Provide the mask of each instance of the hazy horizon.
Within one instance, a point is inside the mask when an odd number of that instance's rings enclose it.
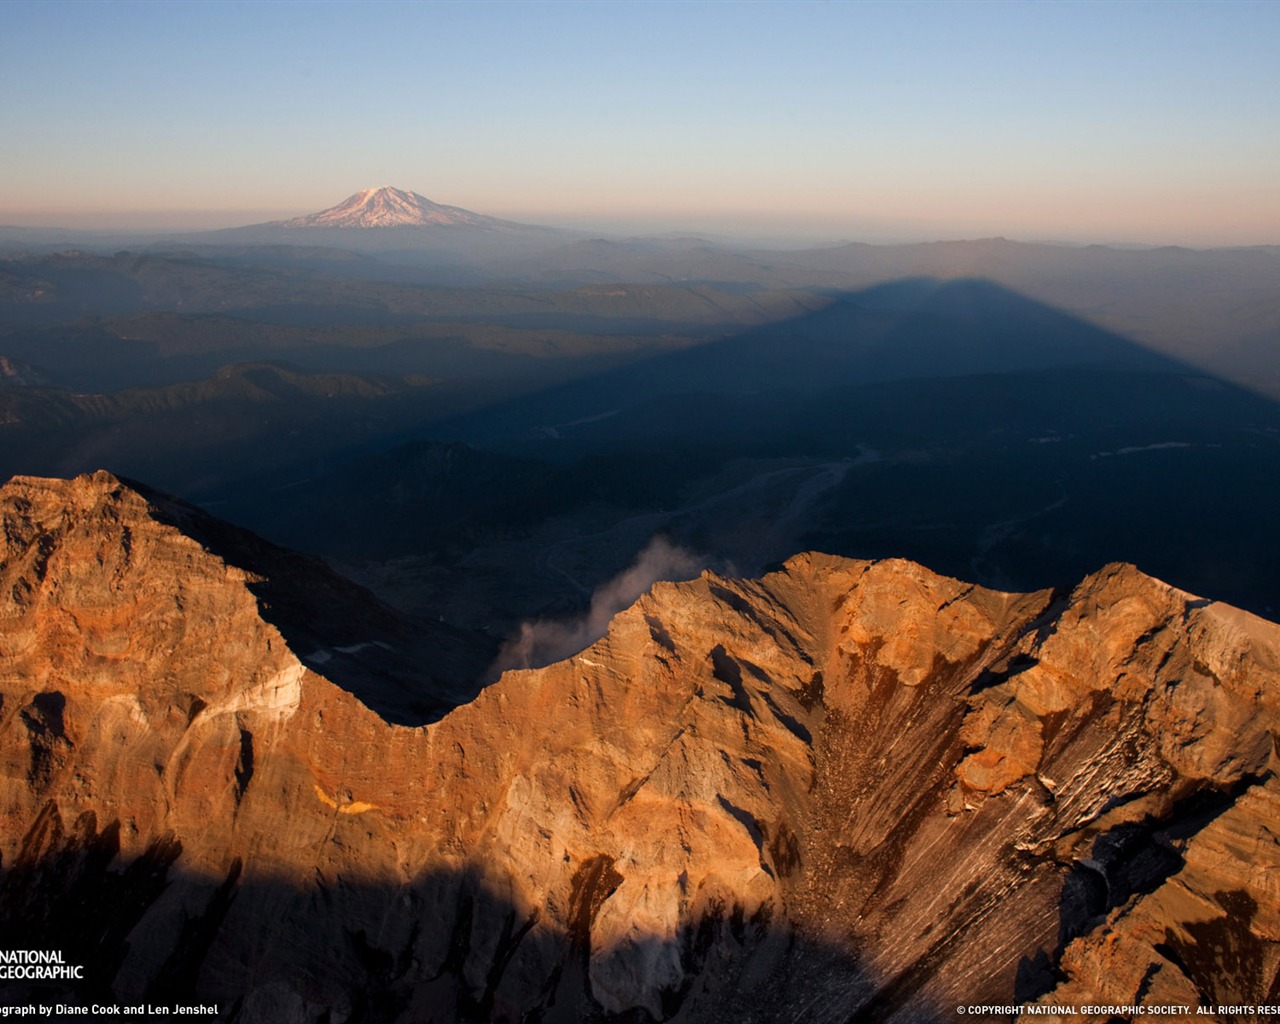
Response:
[[[90,230],[179,231],[239,226],[323,210],[359,189],[387,183],[494,217],[592,231],[637,234],[680,232],[817,240],[917,241],[984,237],[1205,247],[1280,243],[1280,135],[1280,70],[1271,51],[1280,31],[1280,6],[1262,3],[972,4],[273,4],[9,3],[0,8],[0,82],[9,98],[0,115],[7,150],[0,167],[0,224]]]
[[[1083,234],[1079,237],[967,233],[961,229],[949,234],[923,227],[914,230],[904,225],[874,225],[840,231],[833,225],[792,223],[776,226],[709,219],[684,221],[660,217],[632,219],[565,215],[550,217],[503,214],[504,219],[592,236],[621,239],[687,237],[728,244],[753,244],[768,248],[797,248],[865,244],[878,246],[974,242],[1001,239],[1022,244],[1072,247],[1095,246],[1136,249],[1174,247],[1197,250],[1280,246],[1280,241],[1186,241]],[[230,211],[214,210],[150,211],[104,211],[73,218],[44,217],[0,221],[0,229],[83,236],[87,243],[98,237],[113,239],[154,239],[253,226],[317,212],[319,208],[287,210]],[[476,213],[492,213],[483,208]]]

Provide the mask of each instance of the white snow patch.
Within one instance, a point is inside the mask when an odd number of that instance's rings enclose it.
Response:
[[[1144,446],[1128,446],[1117,450],[1116,454],[1121,455],[1145,451],[1166,449],[1189,448],[1193,446],[1189,443],[1185,442],[1163,442]]]
[[[573,420],[556,425],[559,427],[570,427],[600,421],[616,415],[622,410],[616,409],[606,412]]]
[[[358,644],[343,646],[335,646],[334,650],[343,654],[355,654],[374,646],[387,650],[394,650],[392,646],[383,641],[375,640],[375,641],[356,643]]]
[[[1173,449],[1182,449],[1194,447],[1191,443],[1171,441],[1158,443],[1142,446],[1128,446],[1120,448],[1113,452],[1107,451],[1097,453],[1090,458],[1102,458],[1156,450]]]

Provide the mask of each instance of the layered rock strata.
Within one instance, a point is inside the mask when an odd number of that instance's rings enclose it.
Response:
[[[467,660],[456,636],[407,637],[374,613],[342,610],[368,598],[283,556],[245,555],[253,540],[104,473],[67,482],[17,479],[0,492],[0,924],[87,967],[86,980],[61,990],[70,999],[203,999],[234,1021],[951,1021],[958,1003],[1259,1004],[1275,993],[1280,953],[1280,854],[1274,738],[1280,695],[1280,628],[1113,564],[1066,593],[1001,594],[940,577],[912,563],[799,555],[762,580],[700,579],[656,586],[581,655],[541,670],[510,672],[473,698],[455,683]]]

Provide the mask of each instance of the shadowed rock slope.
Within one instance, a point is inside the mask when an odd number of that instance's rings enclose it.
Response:
[[[205,999],[234,1021],[951,1021],[957,1003],[1025,1001],[1210,1004],[1274,1000],[1280,956],[1280,849],[1273,735],[1280,703],[1280,627],[1113,564],[1066,593],[1005,594],[965,585],[904,561],[863,562],[806,553],[760,580],[701,579],[655,586],[582,655],[538,671],[510,672],[466,704],[420,664],[392,702],[387,665],[374,683],[315,654],[358,645],[336,606],[302,632],[279,614],[299,566],[253,557],[250,535],[216,530],[159,497],[102,473],[68,482],[17,479],[0,492],[0,929],[86,965],[86,980],[58,993],[61,999]],[[441,710],[410,726],[384,712],[417,699]],[[345,622],[349,633],[321,648],[314,632]],[[358,591],[331,583],[323,602],[353,601]],[[35,982],[6,990],[5,999],[52,992]],[[435,638],[442,663],[457,664],[450,637]]]

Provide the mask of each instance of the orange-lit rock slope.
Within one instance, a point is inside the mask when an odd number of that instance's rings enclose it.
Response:
[[[1003,594],[963,584],[904,561],[863,562],[805,553],[761,580],[700,579],[656,586],[580,656],[544,669],[510,673],[467,702],[465,644],[450,635],[409,636],[356,587],[182,506],[101,473],[68,482],[19,478],[0,491],[0,926],[31,948],[56,948],[88,970],[60,999],[211,1000],[236,1021],[950,1021],[957,1003],[1257,1003],[1275,995],[1280,948],[1280,825],[1273,739],[1280,700],[1280,628],[1113,564],[1064,593]]]

